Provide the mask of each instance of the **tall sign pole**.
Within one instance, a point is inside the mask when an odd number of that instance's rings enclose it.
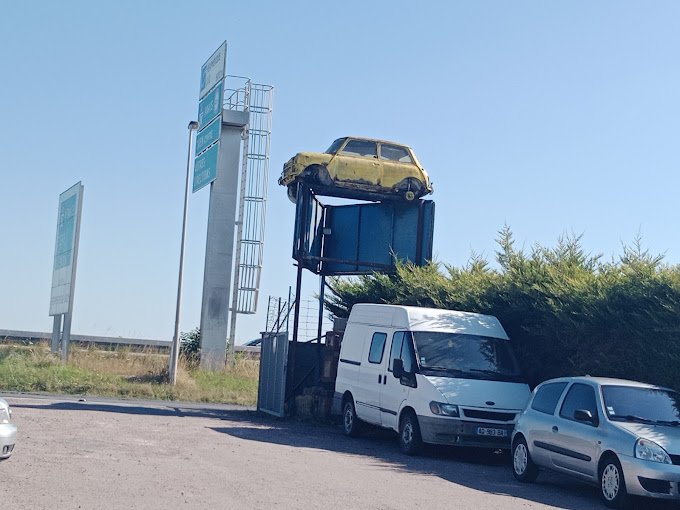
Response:
[[[62,355],[63,360],[68,359],[77,263],[82,205],[84,186],[79,182],[60,195],[59,200],[58,216],[49,315],[54,317],[52,344],[52,353],[57,354],[61,339]],[[62,329],[62,315],[63,317],[63,332]]]
[[[184,265],[184,259],[186,240],[186,229],[188,210],[189,187],[191,180],[191,175],[190,171],[193,153],[193,133],[197,128],[199,124],[195,121],[191,121],[188,126],[189,132],[189,147],[188,151],[184,203],[180,256],[176,310],[175,325],[169,365],[169,375],[170,383],[175,385],[177,378],[177,370],[180,346],[180,317],[182,293]]]
[[[224,368],[226,364],[226,347],[229,330],[228,316],[232,274],[236,216],[242,134],[249,121],[249,112],[223,109],[224,85],[227,46],[225,41],[202,67],[198,117],[199,127],[194,168],[193,188],[194,192],[210,184],[210,201],[209,205],[200,329],[201,355],[201,368],[214,370]]]

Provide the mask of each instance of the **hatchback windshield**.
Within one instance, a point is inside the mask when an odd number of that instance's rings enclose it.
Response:
[[[509,381],[520,381],[520,373],[509,341],[491,337],[453,333],[417,331],[413,333],[421,373],[439,375],[443,372],[460,377]]]
[[[671,390],[639,387],[617,386],[603,386],[602,390],[604,402],[608,417],[612,420],[636,421],[675,425],[680,426],[680,394]]]

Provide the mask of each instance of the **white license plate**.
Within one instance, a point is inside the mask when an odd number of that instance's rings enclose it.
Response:
[[[491,428],[479,427],[475,427],[475,434],[484,436],[505,437],[507,436],[507,430],[503,429]]]

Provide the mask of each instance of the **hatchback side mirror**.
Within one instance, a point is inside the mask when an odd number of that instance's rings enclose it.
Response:
[[[598,418],[592,415],[591,411],[584,409],[576,409],[573,416],[575,420],[589,423],[594,426],[598,426],[599,422]]]

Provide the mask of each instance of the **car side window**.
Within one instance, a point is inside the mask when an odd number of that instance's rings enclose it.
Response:
[[[383,355],[385,343],[386,343],[387,335],[386,333],[375,332],[373,336],[370,347],[368,359],[369,363],[380,364],[382,361]]]
[[[598,415],[594,389],[590,386],[585,384],[575,383],[570,388],[565,398],[560,411],[560,417],[575,421],[574,416],[574,412],[581,409],[590,411],[593,417],[597,417]]]
[[[381,143],[380,152],[380,157],[385,160],[406,163],[412,163],[412,160],[408,150],[404,147],[389,144]]]
[[[346,155],[360,156],[377,158],[377,146],[376,142],[364,140],[349,140],[341,152],[341,154]]]
[[[566,382],[558,382],[554,383],[549,383],[541,386],[537,391],[532,402],[531,407],[532,409],[546,414],[553,415],[560,397],[568,383]]]
[[[401,355],[401,351],[405,332],[401,331],[402,332],[395,332],[393,336],[391,348],[390,359],[388,367],[388,371],[392,372],[393,368],[393,364],[395,359],[400,359]]]
[[[413,340],[412,336],[410,332],[405,332],[401,352],[401,359],[403,360],[403,364],[405,372],[415,372],[417,366],[415,353],[413,344]]]

